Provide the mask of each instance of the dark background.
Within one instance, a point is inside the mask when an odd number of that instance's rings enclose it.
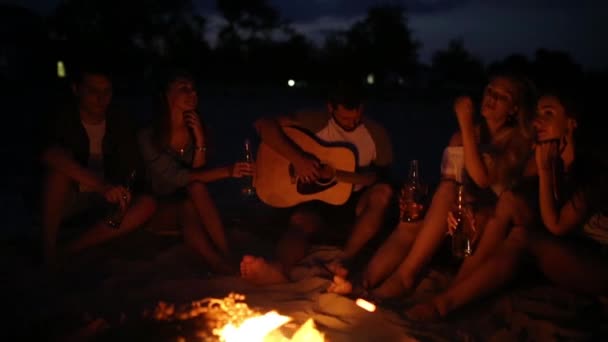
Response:
[[[465,7],[477,6],[478,1],[354,1],[331,7],[327,2],[288,2],[257,0],[175,1],[145,0],[31,1],[0,5],[0,90],[4,123],[0,128],[3,169],[0,211],[6,222],[1,229],[3,238],[30,234],[34,219],[31,210],[39,167],[35,161],[40,133],[56,106],[70,98],[69,79],[79,62],[93,58],[110,64],[114,75],[116,104],[127,107],[141,125],[149,121],[154,110],[154,97],[157,72],[167,65],[186,67],[196,75],[200,92],[200,112],[209,127],[212,137],[212,163],[218,165],[233,162],[241,157],[242,142],[247,137],[256,138],[251,124],[258,116],[279,114],[308,107],[324,107],[324,88],[334,77],[346,75],[366,86],[370,96],[366,109],[368,114],[386,126],[394,143],[396,159],[394,171],[397,181],[405,175],[409,159],[419,159],[424,180],[432,185],[438,180],[441,152],[457,125],[450,106],[455,95],[469,94],[478,99],[488,75],[494,69],[507,66],[526,72],[540,84],[560,82],[584,91],[588,114],[599,122],[605,110],[602,105],[607,78],[602,25],[592,31],[587,24],[600,23],[593,15],[595,3],[583,0],[578,7],[564,1],[551,2],[541,1],[535,6],[516,1],[502,6],[493,1],[487,2],[494,13],[505,13],[504,17],[475,17],[450,21],[448,14]],[[446,37],[453,31],[455,35],[447,44],[429,53],[429,47],[439,44],[427,31],[413,31],[411,17],[419,28],[425,23],[441,24]],[[238,192],[237,183],[226,181],[213,185],[219,202],[229,202]],[[566,18],[567,31],[547,32],[548,18]],[[325,29],[319,24],[323,15],[331,15],[335,23],[341,17],[350,19]],[[467,46],[474,46],[476,51],[503,51],[512,45],[512,51],[503,54],[470,52]],[[60,61],[66,66],[67,78],[58,77],[56,64]],[[463,28],[471,27],[468,21],[478,22],[470,36],[459,34]],[[526,20],[506,15],[516,9],[527,13]],[[602,125],[597,124],[598,146],[605,144]],[[596,15],[606,6],[598,2]],[[289,78],[295,81],[295,87],[287,87]],[[584,56],[584,65],[574,56]],[[301,24],[306,19],[313,23],[308,26]],[[583,12],[590,17],[575,17]]]

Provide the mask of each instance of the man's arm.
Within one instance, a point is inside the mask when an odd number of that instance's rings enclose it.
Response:
[[[319,165],[318,161],[302,152],[300,148],[285,135],[281,127],[290,125],[299,126],[295,120],[285,117],[281,117],[276,119],[266,118],[258,119],[254,125],[263,142],[285,158],[292,162],[297,174],[304,179],[314,180],[319,177]]]
[[[44,164],[48,166],[48,167],[64,174],[76,182],[91,188],[97,192],[102,193],[106,190],[106,185],[100,177],[82,166],[74,160],[66,150],[57,146],[52,146],[45,150],[42,155],[42,160]]]

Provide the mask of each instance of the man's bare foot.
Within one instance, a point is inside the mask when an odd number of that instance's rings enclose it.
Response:
[[[405,311],[404,314],[408,319],[416,321],[425,321],[429,322],[438,320],[444,316],[434,302],[429,302],[427,303],[422,303],[418,304],[411,308]]]
[[[387,279],[377,288],[372,290],[371,293],[374,297],[381,299],[393,298],[411,292],[413,287],[413,282],[404,280],[399,274],[394,274]]]
[[[249,255],[245,255],[240,264],[241,277],[257,285],[269,285],[288,282],[287,277],[282,273],[279,265],[270,263],[262,258]]]
[[[335,274],[332,284],[328,287],[327,292],[331,293],[335,293],[341,295],[345,295],[350,294],[353,290],[353,288],[352,283],[345,279]]]

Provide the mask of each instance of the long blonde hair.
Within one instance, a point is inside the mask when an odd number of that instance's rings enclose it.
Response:
[[[534,85],[528,78],[521,75],[506,73],[494,74],[491,79],[501,78],[508,80],[514,87],[513,104],[516,110],[507,120],[506,125],[493,136],[490,135],[486,122],[482,121],[480,128],[480,144],[491,146],[488,152],[490,157],[488,168],[492,184],[497,184],[507,188],[513,186],[522,176],[528,159],[531,155],[531,149],[534,137],[533,133],[532,122],[534,115],[534,108],[536,100],[536,90]]]

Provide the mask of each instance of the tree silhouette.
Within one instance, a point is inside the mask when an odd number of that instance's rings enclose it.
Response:
[[[67,49],[71,50],[72,57],[76,59],[91,55],[106,59],[122,73],[138,73],[145,72],[144,66],[155,65],[159,59],[169,59],[190,56],[195,59],[209,49],[203,39],[205,20],[195,14],[191,0],[175,0],[171,1],[155,0],[133,0],[129,1],[111,0],[66,0],[61,3],[49,19],[50,27],[56,39],[65,43]]]
[[[446,50],[440,50],[435,53],[432,58],[432,67],[437,77],[444,87],[451,88],[469,88],[477,86],[484,79],[484,69],[483,65],[478,58],[474,57],[471,53],[466,50],[462,39],[455,39],[450,41]]]
[[[218,36],[218,43],[215,51],[218,63],[224,68],[219,68],[224,76],[232,79],[243,78],[258,82],[269,80],[273,82],[281,81],[288,77],[298,77],[295,71],[312,70],[314,47],[308,39],[291,28],[288,22],[282,20],[278,11],[265,0],[217,0],[218,9],[226,21],[226,25],[221,30]]]
[[[336,58],[331,62],[335,65],[344,65],[363,74],[374,73],[377,79],[386,79],[395,73],[402,76],[408,76],[412,75],[417,65],[417,52],[421,44],[413,39],[409,28],[405,9],[399,6],[389,5],[370,7],[365,18],[357,22],[347,31],[343,33],[336,32],[328,37],[325,47],[329,49],[329,58]]]
[[[231,38],[238,37],[245,41],[249,41],[262,38],[269,41],[273,32],[281,26],[280,16],[278,11],[274,8],[265,0],[217,0],[217,8],[228,23],[219,35],[227,35]]]

